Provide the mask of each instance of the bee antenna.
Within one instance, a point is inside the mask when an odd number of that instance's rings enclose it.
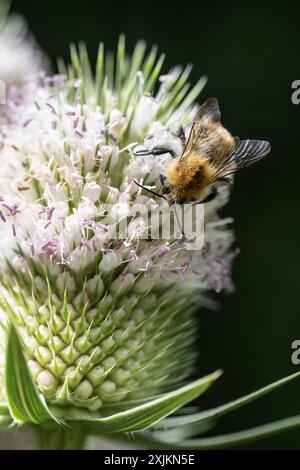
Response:
[[[154,195],[164,199],[166,200],[168,199],[164,196],[151,190],[148,188],[140,184],[134,179],[135,184],[141,188],[149,192]]]

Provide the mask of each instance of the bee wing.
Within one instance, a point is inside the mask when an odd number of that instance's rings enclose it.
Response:
[[[247,139],[249,140],[244,140],[239,142],[233,154],[236,163],[241,167],[248,166],[252,164],[266,156],[270,152],[271,148],[270,143],[266,141],[258,140],[251,140]]]
[[[197,113],[192,126],[188,139],[183,152],[182,156],[194,146],[198,147],[197,144],[205,135],[206,137],[215,130],[216,125],[220,124],[221,115],[217,98],[208,98],[200,107]]]
[[[270,152],[271,148],[270,143],[266,141],[258,140],[251,140],[247,140],[237,141],[237,145],[234,151],[230,155],[226,164],[223,164],[223,168],[220,168],[219,173],[222,173],[222,176],[226,176],[237,171],[242,168],[247,167],[260,160],[266,156]]]

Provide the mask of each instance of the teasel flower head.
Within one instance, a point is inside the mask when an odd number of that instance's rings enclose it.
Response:
[[[22,16],[14,13],[9,14],[10,1],[0,0],[0,81],[5,84],[6,93],[11,93],[17,100],[17,91],[14,86],[23,84],[30,78],[43,71],[47,71],[49,68],[48,60],[36,43],[34,38],[28,31],[26,22]]]
[[[205,83],[204,77],[192,88],[187,81],[191,68],[176,67],[162,76],[163,55],[158,58],[155,46],[147,55],[143,41],[138,43],[131,57],[125,54],[124,37],[120,37],[116,56],[105,54],[101,43],[94,78],[85,47],[71,48],[71,65],[67,67],[61,62],[59,75],[31,80],[18,88],[18,102],[13,99],[9,102],[11,120],[1,126],[0,157],[0,226],[1,302],[0,409],[2,423],[33,423],[41,435],[53,431],[54,440],[70,430],[77,444],[76,432],[84,439],[89,433],[132,432],[147,429],[205,391],[219,375],[219,371],[189,384],[194,374],[197,355],[197,312],[199,305],[211,305],[211,292],[232,291],[230,274],[231,264],[236,252],[232,248],[233,234],[228,227],[230,220],[220,218],[218,211],[228,200],[228,188],[220,191],[219,197],[205,206],[205,243],[201,250],[187,251],[183,239],[175,236],[168,240],[145,237],[148,227],[143,217],[133,212],[136,203],[149,210],[163,206],[164,202],[137,186],[135,180],[160,191],[159,177],[168,161],[168,155],[136,157],[133,149],[138,145],[148,147],[166,142],[180,152],[182,143],[176,134],[181,125],[188,131],[197,109],[195,102]],[[127,236],[114,235],[125,219],[129,221]],[[47,438],[46,445],[60,446]],[[192,435],[189,426],[186,435]]]

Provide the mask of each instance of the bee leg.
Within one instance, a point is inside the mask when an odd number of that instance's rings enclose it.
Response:
[[[162,186],[162,193],[165,194],[169,194],[170,192],[170,188],[166,183],[166,181],[167,179],[165,175],[160,174],[160,179]]]
[[[213,187],[211,192],[208,196],[201,200],[193,204],[204,204],[213,200],[217,195],[217,188]]]
[[[135,155],[137,156],[156,155],[162,155],[168,153],[174,158],[176,156],[175,152],[171,149],[164,147],[154,147],[153,149],[149,150],[142,150],[134,152]]]

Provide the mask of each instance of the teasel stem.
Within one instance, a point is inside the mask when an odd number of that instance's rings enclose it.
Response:
[[[82,425],[81,426],[73,424],[72,427],[66,427],[58,426],[46,428],[44,427],[35,427],[35,432],[37,439],[38,448],[41,450],[80,450],[84,449],[86,441],[87,436],[84,429]]]

